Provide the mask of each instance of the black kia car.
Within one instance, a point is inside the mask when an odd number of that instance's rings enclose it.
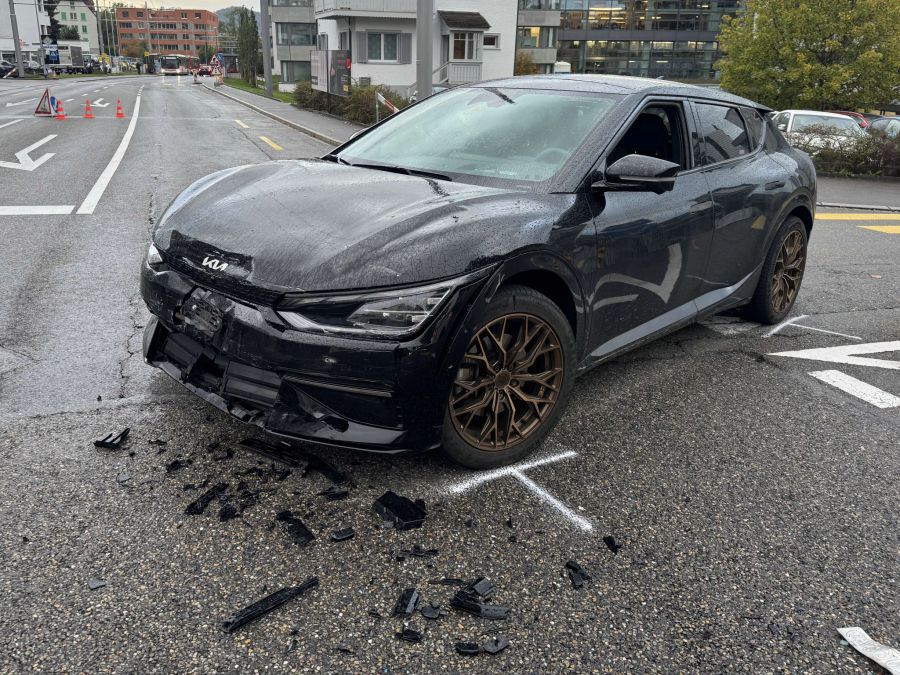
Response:
[[[227,169],[198,180],[173,201],[158,224],[141,273],[142,296],[154,316],[145,329],[144,358],[223,411],[280,436],[381,452],[439,448],[461,465],[483,469],[512,462],[530,453],[560,419],[576,376],[632,348],[714,313],[738,307],[757,322],[779,322],[790,310],[800,289],[814,215],[816,176],[808,156],[791,148],[766,118],[767,108],[724,92],[663,81],[609,76],[524,76],[455,88],[393,115],[320,159],[273,162]]]

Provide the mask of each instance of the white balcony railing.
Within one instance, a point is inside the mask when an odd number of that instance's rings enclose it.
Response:
[[[314,8],[316,15],[325,14],[336,15],[345,14],[349,15],[406,14],[416,15],[416,0],[315,0]]]

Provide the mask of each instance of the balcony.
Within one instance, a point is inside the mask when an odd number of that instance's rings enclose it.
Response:
[[[356,17],[415,18],[416,14],[416,0],[315,0],[314,8],[316,19],[323,19],[345,17]]]

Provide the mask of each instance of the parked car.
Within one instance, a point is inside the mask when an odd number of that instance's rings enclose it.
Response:
[[[719,91],[666,81],[612,76],[554,75],[518,77],[453,88],[391,116],[318,160],[281,161],[230,168],[202,178],[178,196],[161,217],[141,269],[141,293],[152,315],[144,334],[143,357],[202,398],[237,418],[284,437],[382,452],[438,448],[466,467],[485,468],[517,461],[532,451],[561,418],[577,376],[627,351],[708,315],[737,307],[758,322],[775,323],[787,316],[801,287],[815,207],[815,171],[809,156],[790,147],[757,103]]]
[[[861,113],[866,119],[870,123],[876,120],[883,119],[885,116],[879,114],[871,113]]]
[[[198,76],[213,76],[213,67],[207,64],[204,64],[199,67],[198,72]]]
[[[10,77],[18,77],[18,72],[17,68],[15,64],[9,61],[5,60],[0,60],[0,78],[9,76]]]
[[[836,114],[841,114],[853,118],[861,128],[865,130],[869,123],[869,121],[864,114],[852,111],[829,111]]]
[[[816,151],[828,147],[846,150],[866,135],[855,118],[842,114],[808,110],[785,110],[777,113],[772,118],[777,128],[782,131],[791,145],[801,145],[806,151]]]
[[[872,121],[867,129],[868,133],[879,134],[883,134],[892,138],[897,138],[900,134],[900,117],[885,117]]]

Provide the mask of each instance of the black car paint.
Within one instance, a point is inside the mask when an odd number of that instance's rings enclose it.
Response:
[[[689,165],[668,193],[591,190],[590,185],[605,168],[605,156],[640,110],[651,101],[684,105],[686,145],[698,159],[704,150],[689,100],[704,100],[760,108],[743,99],[684,85],[620,78],[532,77],[491,83],[494,87],[593,88],[622,96],[615,110],[600,123],[585,145],[596,150],[579,154],[540,191],[472,185],[356,168],[322,160],[279,162],[230,169],[201,179],[173,202],[153,236],[165,263],[142,269],[142,295],[156,318],[146,331],[144,357],[217,406],[277,434],[385,452],[437,447],[454,370],[469,340],[473,321],[503,284],[512,281],[535,287],[559,304],[574,327],[579,372],[700,317],[745,302],[753,293],[763,255],[784,217],[796,211],[811,228],[815,199],[815,175],[808,157],[790,148],[769,121],[761,147],[750,155],[711,166]],[[398,341],[319,335],[289,329],[273,309],[293,293],[358,290],[418,284],[482,269],[486,275],[459,290],[443,310],[412,339]],[[225,300],[223,329],[211,335],[196,334],[182,319],[185,302],[196,288],[212,289]],[[229,263],[220,273],[203,266],[203,258]]]

